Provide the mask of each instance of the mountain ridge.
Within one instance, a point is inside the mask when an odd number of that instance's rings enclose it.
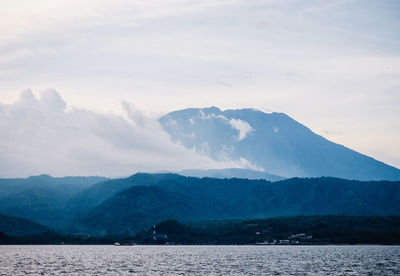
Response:
[[[208,108],[191,108],[174,111],[165,115],[159,119],[161,125],[168,133],[173,141],[181,144],[187,148],[208,156],[218,161],[236,161],[245,160],[250,164],[271,174],[282,176],[287,178],[294,177],[313,177],[328,176],[359,180],[400,180],[400,170],[368,156],[328,140],[322,136],[313,132],[310,128],[298,122],[286,114],[277,112],[267,113],[253,109],[233,109],[222,111],[216,107]]]
[[[32,197],[21,201],[19,213],[12,212],[6,208],[1,211],[8,216],[20,216],[35,221],[63,233],[98,234],[120,233],[124,232],[135,233],[165,219],[176,219],[183,222],[210,220],[227,220],[264,218],[280,216],[319,215],[336,215],[375,216],[400,215],[400,181],[358,181],[330,177],[308,178],[292,178],[272,182],[264,179],[218,178],[205,177],[201,178],[168,173],[137,173],[129,177],[118,179],[110,179],[92,185],[70,197],[60,196],[45,187],[34,187],[35,194],[26,194]],[[14,206],[14,202],[0,198],[0,206],[10,204]]]
[[[247,169],[235,168],[229,168],[225,169],[211,169],[207,170],[193,169],[191,170],[187,169],[176,173],[185,176],[200,177],[219,178],[234,178],[257,179],[263,179],[273,181],[283,180],[284,178],[279,176],[270,174],[266,172]]]
[[[162,175],[141,174],[130,179],[136,179],[135,183],[129,188],[118,192],[90,210],[80,219],[80,223],[92,231],[103,233],[124,231],[129,230],[133,233],[167,218],[183,221],[218,220],[261,218],[280,216],[315,215],[400,215],[400,206],[397,199],[400,195],[400,182],[380,181],[364,181],[348,180],[330,177],[312,178],[295,178],[272,182],[264,180],[202,178],[186,177],[174,174]]]

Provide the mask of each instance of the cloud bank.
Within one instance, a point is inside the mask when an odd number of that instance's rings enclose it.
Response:
[[[161,129],[156,118],[152,118],[146,115],[127,102],[121,102],[127,116],[100,113],[68,106],[58,93],[54,90],[45,90],[38,99],[30,90],[24,90],[17,102],[10,104],[0,104],[0,177],[20,177],[37,174],[46,173],[57,176],[70,175],[101,175],[113,177],[128,175],[138,171],[150,171],[177,170],[195,168],[217,168],[241,166],[232,162],[217,162],[186,149],[182,146],[172,143],[168,134]]]

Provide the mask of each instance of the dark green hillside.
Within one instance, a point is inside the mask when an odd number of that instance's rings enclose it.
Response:
[[[300,216],[298,217],[281,217],[259,220],[219,221],[206,221],[194,223],[179,223],[174,220],[165,220],[150,228],[137,234],[134,238],[137,243],[154,244],[174,243],[177,244],[253,244],[267,241],[271,243],[275,240],[278,244],[280,240],[289,240],[291,244],[400,244],[400,217],[367,217],[345,216]],[[304,234],[296,237],[295,234]],[[153,234],[155,229],[156,235]]]
[[[70,177],[54,178],[47,175],[42,175],[21,179],[0,179],[0,212],[7,215],[21,217],[36,221],[48,226],[60,228],[64,226],[68,216],[68,211],[67,201],[76,194],[85,189],[93,185],[106,179],[101,177]]]
[[[400,244],[400,217],[332,216],[313,216],[279,217],[264,219],[184,222],[179,222],[175,220],[164,220],[133,235],[127,232],[110,234],[98,233],[94,235],[63,235],[50,230],[45,227],[24,219],[0,216],[0,244],[113,244],[117,241],[121,243],[156,244],[254,244],[258,243],[289,244]],[[140,193],[146,193],[154,188],[139,189]]]
[[[175,174],[157,174],[137,173],[127,178],[115,179],[110,180],[98,183],[82,191],[72,198],[70,200],[68,204],[70,208],[80,214],[91,209],[96,206],[120,192],[134,186],[158,186],[163,181],[171,179],[175,180],[178,176]]]
[[[134,232],[143,227],[148,227],[165,218],[177,219],[184,222],[206,220],[221,220],[263,218],[278,216],[318,215],[351,215],[358,216],[362,215],[373,216],[400,215],[400,182],[390,182],[386,181],[372,182],[351,181],[335,178],[314,178],[304,179],[296,178],[275,182],[262,180],[197,178],[168,174],[139,174],[133,176],[125,181],[134,187],[121,191],[93,209],[81,218],[81,223],[89,229],[102,232]],[[116,180],[115,185],[123,180]],[[112,180],[107,184],[112,186]]]
[[[168,191],[154,186],[144,187],[146,186],[137,186],[119,193],[110,199],[101,204],[90,212],[82,220],[87,228],[102,231],[104,228],[103,234],[110,232],[128,232],[132,233],[146,228],[156,222],[163,219],[171,217],[183,219],[197,215],[197,218],[200,218],[197,213],[200,206],[196,206],[177,194]],[[201,212],[203,216],[207,216],[206,212]]]
[[[50,229],[42,225],[32,221],[25,219],[14,217],[6,216],[0,213],[0,232],[1,232],[9,236],[21,236],[19,237],[30,235],[34,235],[43,233],[51,231]]]
[[[127,178],[103,181],[92,185],[87,182],[82,184],[84,188],[70,188],[78,185],[70,182],[60,183],[48,176],[36,177],[42,180],[33,185],[25,183],[23,189],[16,188],[11,192],[6,190],[5,180],[0,180],[0,187],[4,196],[0,198],[0,213],[31,219],[63,233],[135,233],[167,218],[174,219],[184,222],[191,222],[209,220],[231,220],[265,218],[279,216],[318,215],[332,215],[377,216],[400,215],[400,182],[378,181],[351,181],[332,177],[310,178],[295,178],[272,182],[264,180],[203,178],[187,177],[175,174],[153,174],[139,173]],[[19,183],[16,187],[22,187]]]

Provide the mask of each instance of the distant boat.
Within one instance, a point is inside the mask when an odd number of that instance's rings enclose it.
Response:
[[[118,242],[116,242],[115,241],[114,246],[132,246],[137,244],[134,243],[122,243],[122,244]]]
[[[271,245],[271,243],[267,242],[259,242],[255,243],[255,245]]]

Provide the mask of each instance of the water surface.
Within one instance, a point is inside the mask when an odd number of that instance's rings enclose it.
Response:
[[[0,275],[45,275],[50,274],[93,275],[134,274],[141,275],[400,275],[400,247],[394,246],[137,246],[125,247],[103,246],[76,246],[61,245],[57,246],[0,246]]]

